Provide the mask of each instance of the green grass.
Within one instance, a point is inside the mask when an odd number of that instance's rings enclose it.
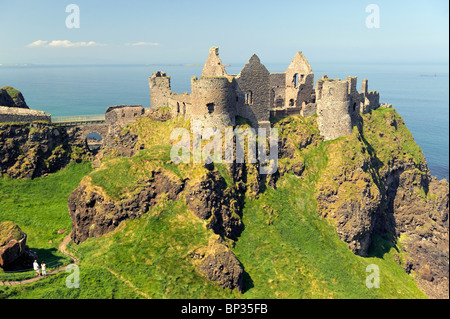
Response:
[[[205,298],[213,296],[226,297],[236,295],[236,293],[221,288],[201,276],[195,269],[190,253],[197,248],[207,246],[211,232],[205,228],[205,223],[194,216],[189,210],[183,199],[175,202],[163,202],[139,219],[127,222],[120,226],[120,230],[106,235],[101,238],[90,239],[77,248],[82,252],[84,257],[81,266],[88,264],[96,265],[100,263],[118,273],[123,277],[130,281],[141,291],[147,294],[152,298]]]
[[[56,274],[27,285],[15,286],[0,286],[0,299],[8,298],[9,299],[103,299],[113,299],[111,298],[121,299],[125,298],[130,299],[138,299],[142,297],[136,293],[133,289],[124,284],[121,280],[117,278],[106,269],[100,266],[84,266],[80,268],[80,288],[67,288],[66,281],[70,274],[63,271]]]
[[[354,255],[339,237],[331,224],[315,213],[314,192],[309,184],[292,175],[287,175],[279,184],[283,185],[276,190],[269,188],[259,199],[247,201],[243,215],[245,230],[236,244],[235,252],[250,277],[249,290],[243,297],[250,298],[424,298],[423,294],[418,290],[412,277],[408,276],[399,265],[395,263],[393,256],[396,252],[394,247],[380,257],[365,258]],[[371,264],[376,264],[380,269],[380,288],[367,288],[365,283],[367,275],[366,267]],[[295,197],[290,195],[296,193]]]
[[[12,87],[8,86],[4,86],[6,87],[0,88],[6,90],[7,93],[13,98],[17,97],[17,96],[20,92],[16,89]]]
[[[177,175],[180,174],[174,165],[167,164],[170,160],[170,146],[164,145],[161,146],[157,145],[144,150],[139,151],[136,155],[131,158],[127,157],[118,157],[108,160],[100,169],[93,171],[90,175],[93,184],[99,186],[105,191],[107,195],[114,199],[121,199],[132,193],[152,177],[152,172],[157,168],[162,167],[172,171]]]
[[[40,259],[44,259],[47,263],[64,258],[62,254],[57,251],[58,246],[62,240],[71,230],[71,220],[67,208],[67,201],[70,194],[77,186],[83,176],[87,174],[92,170],[91,164],[86,162],[81,164],[70,164],[64,169],[54,174],[32,180],[16,180],[9,178],[0,178],[0,221],[13,221],[28,235],[27,240],[27,244],[31,250],[37,252]],[[59,229],[63,229],[67,232],[63,234],[57,234]]]
[[[381,166],[386,166],[391,158],[395,158],[405,162],[410,161],[416,164],[426,165],[425,157],[420,147],[415,141],[412,134],[406,126],[403,118],[392,108],[379,108],[367,114],[363,115],[364,125],[364,138],[369,144],[372,150],[376,150],[376,155],[380,162]]]

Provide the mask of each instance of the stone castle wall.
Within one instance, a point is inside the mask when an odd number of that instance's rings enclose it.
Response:
[[[297,52],[285,72],[286,76],[285,88],[286,94],[285,105],[287,108],[296,107],[301,107],[305,104],[310,103],[314,85],[314,75],[310,66],[303,54],[301,52]]]
[[[272,109],[278,108],[282,108],[285,106],[286,96],[286,74],[284,73],[271,73],[269,77],[269,84],[271,88],[271,103]]]
[[[119,105],[117,106],[109,106],[105,113],[105,120],[107,125],[117,125],[121,127],[124,127],[128,125],[133,123],[138,117],[143,116],[145,112],[143,107],[140,105]]]
[[[33,110],[22,108],[17,108],[0,106],[0,123],[9,122],[26,122],[43,121],[51,123],[51,115],[44,112],[43,111]]]
[[[251,121],[256,128],[260,122],[269,122],[271,104],[270,85],[270,74],[264,65],[260,63],[260,59],[255,55],[253,55],[236,78],[241,93],[237,102],[241,102],[237,108],[237,114],[247,118]]]

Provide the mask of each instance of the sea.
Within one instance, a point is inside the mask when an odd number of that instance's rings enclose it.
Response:
[[[131,65],[0,65],[0,86],[12,86],[21,91],[30,108],[44,111],[55,116],[63,116],[97,114],[103,114],[109,105],[140,105],[150,108],[150,99],[148,79],[155,71],[165,71],[171,78],[171,89],[177,93],[190,92],[190,81],[192,76],[200,77],[203,65],[190,64],[164,65],[153,64],[135,64]],[[380,91],[380,103],[390,103],[404,119],[415,140],[423,150],[432,175],[440,179],[449,179],[449,65],[436,63],[410,64],[379,64],[323,63],[312,65],[316,80],[325,74],[330,78],[339,78],[344,79],[348,76],[358,76],[358,90],[361,90],[361,82],[364,77],[368,79],[369,90]],[[288,64],[264,64],[270,72],[284,72]],[[238,74],[245,63],[237,63],[226,66],[227,74]]]

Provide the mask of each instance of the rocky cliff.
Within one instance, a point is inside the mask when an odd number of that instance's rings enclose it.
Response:
[[[71,160],[80,161],[88,158],[88,151],[84,144],[73,143],[74,140],[64,129],[51,126],[45,123],[34,122],[32,123],[0,123],[0,174],[9,176],[13,178],[26,178],[30,179],[54,172],[66,166]]]
[[[394,110],[380,110],[363,116],[364,125],[362,132],[354,132],[352,137],[331,143],[327,146],[328,162],[316,187],[317,191],[318,213],[334,222],[337,232],[355,254],[365,256],[374,255],[372,241],[375,236],[381,236],[391,245],[400,247],[409,256],[404,260],[397,260],[408,273],[414,272],[420,287],[431,297],[448,296],[448,277],[449,235],[448,231],[449,197],[449,186],[446,180],[439,181],[430,174],[424,155],[407,129],[403,120]]]
[[[379,109],[363,115],[360,127],[355,127],[351,136],[325,142],[319,133],[315,117],[292,116],[272,123],[279,129],[279,167],[275,174],[266,176],[258,174],[258,164],[173,164],[170,159],[171,142],[168,136],[173,128],[186,125],[178,120],[144,117],[127,129],[137,136],[135,155],[129,158],[105,158],[101,167],[85,178],[69,198],[69,209],[73,224],[73,240],[78,244],[92,237],[97,237],[113,230],[123,221],[141,216],[161,200],[183,201],[194,217],[201,220],[211,232],[209,245],[196,249],[191,255],[192,263],[200,274],[224,287],[243,291],[243,266],[231,250],[245,229],[242,220],[243,208],[248,200],[257,198],[269,188],[276,190],[279,181],[288,175],[307,182],[314,195],[310,200],[318,215],[332,223],[336,232],[354,254],[365,257],[381,257],[393,246],[398,252],[397,263],[417,280],[417,285],[431,298],[448,298],[448,239],[449,186],[446,180],[439,181],[430,175],[424,155],[395,109]],[[269,215],[268,226],[273,225],[280,213],[273,210],[260,213]],[[295,201],[299,194],[288,194],[290,201]]]

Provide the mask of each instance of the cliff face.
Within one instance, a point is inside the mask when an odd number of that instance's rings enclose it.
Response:
[[[122,200],[115,200],[111,198],[99,188],[91,188],[91,183],[87,180],[83,181],[75,191],[70,196],[68,202],[68,209],[73,222],[72,233],[72,240],[77,244],[91,237],[98,237],[115,229],[122,221],[135,218],[145,213],[163,197],[167,196],[168,200],[175,200],[185,185],[182,181],[172,179],[167,175],[160,171],[156,171],[152,173],[152,179],[145,181],[145,186],[137,192]]]
[[[41,123],[30,123],[17,124],[0,124],[0,173],[7,175],[13,178],[26,178],[30,179],[54,172],[66,166],[72,159],[78,161],[88,157],[87,152],[83,145],[79,145],[73,144],[70,136],[62,129],[57,128]]]
[[[448,296],[448,274],[449,238],[448,229],[449,199],[449,186],[446,180],[439,181],[430,174],[423,153],[415,143],[411,134],[407,129],[402,118],[393,110],[380,110],[363,116],[364,123],[363,132],[355,132],[350,138],[342,139],[328,145],[328,163],[317,185],[318,213],[333,221],[339,235],[354,253],[363,256],[370,256],[374,254],[371,244],[374,236],[381,236],[391,245],[400,247],[409,256],[404,260],[397,260],[408,273],[415,273],[419,286],[431,297]]]
[[[184,124],[144,117],[128,129],[138,136],[136,145],[141,149],[129,159],[106,159],[102,167],[88,176],[70,196],[69,209],[73,223],[73,239],[78,244],[91,237],[98,237],[114,229],[123,221],[144,214],[161,200],[182,201],[195,218],[205,223],[212,236],[208,246],[199,248],[191,254],[192,261],[199,273],[222,286],[243,291],[243,267],[231,250],[244,230],[242,215],[247,200],[258,198],[269,187],[276,191],[278,181],[287,175],[307,182],[313,190],[316,213],[332,222],[337,233],[353,253],[365,257],[381,257],[393,246],[398,250],[398,264],[415,278],[419,287],[431,298],[448,298],[448,242],[449,185],[445,180],[439,181],[431,176],[422,152],[395,109],[379,109],[364,115],[359,129],[355,127],[351,136],[331,141],[324,141],[319,132],[315,117],[291,116],[274,124],[279,130],[279,166],[276,174],[265,176],[258,174],[258,164],[175,164],[170,161],[171,142],[167,136],[173,128]],[[278,212],[270,211],[269,226],[277,220]],[[295,201],[298,194],[289,194],[291,201]]]

